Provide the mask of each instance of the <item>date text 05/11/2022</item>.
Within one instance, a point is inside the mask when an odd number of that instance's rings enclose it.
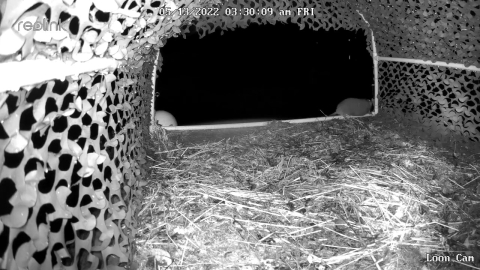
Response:
[[[270,16],[274,15],[285,16],[314,16],[315,10],[314,8],[298,8],[294,11],[288,9],[284,10],[279,10],[275,12],[273,8],[227,8],[223,9],[214,7],[206,7],[184,8],[180,8],[173,10],[168,7],[164,7],[159,10],[159,16],[172,16],[176,15],[180,16],[185,15],[197,17],[200,16],[218,16],[222,15],[229,16]],[[292,13],[296,11],[296,14]]]

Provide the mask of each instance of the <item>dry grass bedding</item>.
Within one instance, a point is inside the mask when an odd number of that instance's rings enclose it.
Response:
[[[365,119],[338,120],[311,124],[293,125],[276,122],[241,136],[202,143],[189,143],[181,139],[182,135],[167,137],[165,131],[156,134],[150,147],[151,175],[145,190],[143,207],[139,214],[140,227],[137,233],[137,260],[139,269],[385,269],[480,269],[479,229],[480,211],[479,197],[480,191],[480,156],[432,146],[425,140],[407,137],[410,129],[388,119]]]

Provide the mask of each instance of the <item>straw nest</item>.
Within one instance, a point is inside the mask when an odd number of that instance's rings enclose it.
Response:
[[[150,147],[157,149],[155,153],[150,152],[151,175],[144,193],[144,203],[139,214],[140,227],[137,233],[137,268],[144,269],[479,269],[480,262],[478,223],[480,217],[479,192],[479,170],[478,155],[467,155],[427,145],[425,141],[408,137],[409,130],[397,125],[397,130],[384,125],[393,125],[393,121],[359,120],[350,119],[311,124],[291,125],[276,122],[248,133],[212,142],[190,143],[185,132],[166,136],[165,131],[155,134],[156,141]]]

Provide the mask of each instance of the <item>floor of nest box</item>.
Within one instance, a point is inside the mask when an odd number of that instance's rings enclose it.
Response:
[[[211,143],[243,136],[247,135],[265,128],[266,127],[249,127],[247,128],[233,128],[227,129],[205,130],[179,131],[170,131],[168,135],[169,139],[180,142],[186,146],[195,145],[203,143]]]

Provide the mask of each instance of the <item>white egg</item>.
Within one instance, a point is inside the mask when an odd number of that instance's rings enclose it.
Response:
[[[155,112],[155,121],[158,125],[165,126],[177,126],[177,122],[174,116],[170,113],[166,111],[160,110]]]

